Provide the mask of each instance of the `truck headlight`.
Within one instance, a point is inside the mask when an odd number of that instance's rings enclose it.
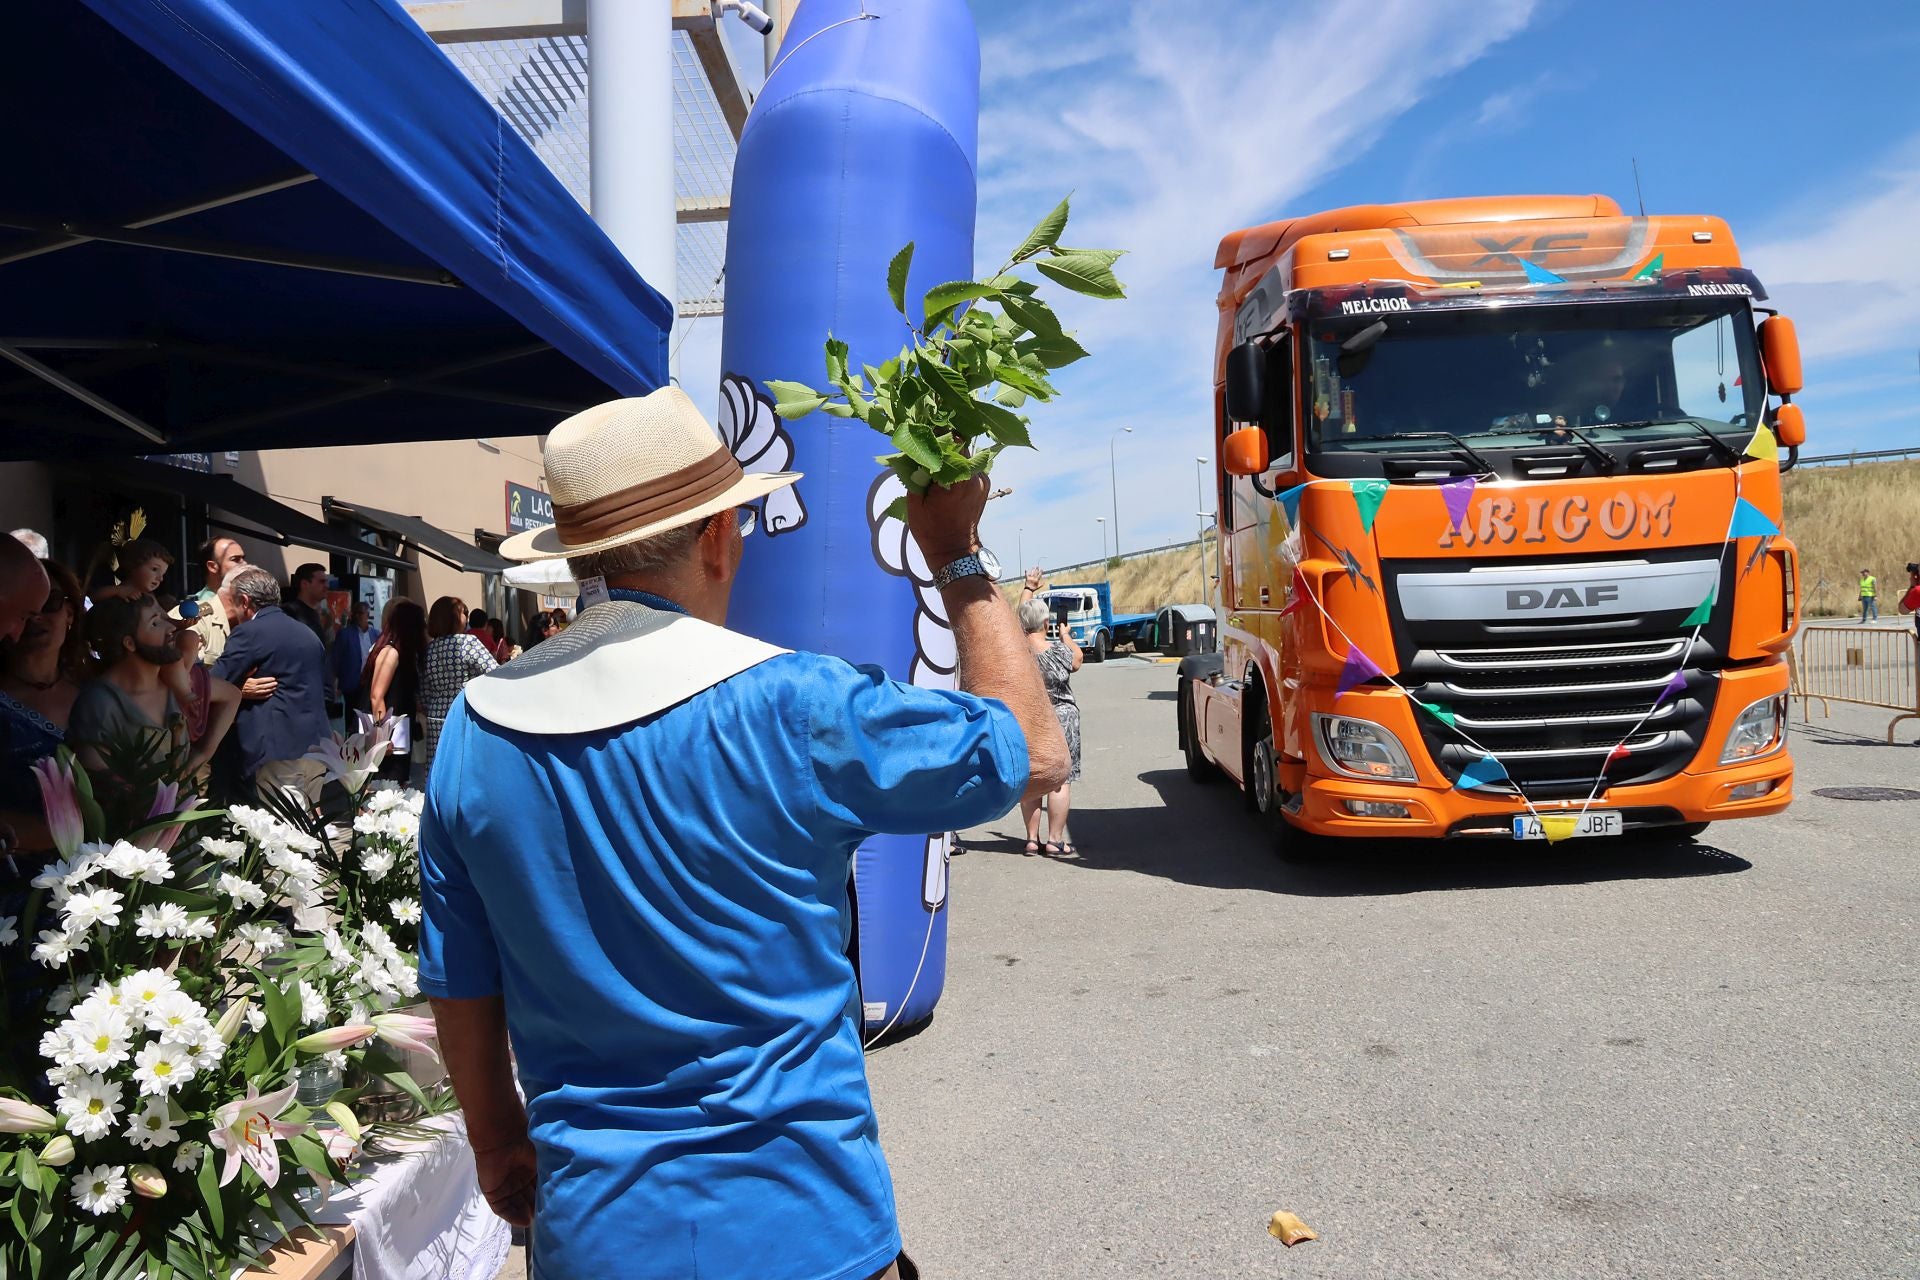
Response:
[[[1313,720],[1323,758],[1332,768],[1347,775],[1374,781],[1415,782],[1417,778],[1409,757],[1396,735],[1376,723],[1339,715],[1315,714]]]
[[[1781,745],[1787,714],[1787,696],[1778,694],[1754,702],[1742,711],[1729,731],[1720,761],[1722,765],[1734,764],[1764,756],[1777,749]]]

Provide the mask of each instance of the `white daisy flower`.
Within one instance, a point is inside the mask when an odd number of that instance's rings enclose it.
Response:
[[[255,884],[230,873],[222,873],[216,882],[216,887],[238,904],[259,908],[265,905],[266,898],[265,891]]]
[[[139,1049],[135,1057],[134,1082],[140,1086],[143,1094],[164,1096],[193,1078],[195,1073],[190,1058],[179,1045],[151,1042]]]
[[[31,958],[41,964],[51,968],[57,968],[66,965],[74,954],[87,951],[90,944],[83,938],[77,938],[64,931],[43,930],[38,933],[36,943],[31,953]]]
[[[101,888],[88,891],[72,892],[61,907],[65,924],[69,932],[84,932],[98,926],[112,928],[119,925],[123,895],[112,889]]]
[[[301,1016],[304,1024],[316,1024],[323,1023],[327,1016],[326,1002],[322,994],[308,982],[303,980],[297,985],[301,1003]]]
[[[180,1145],[176,1151],[171,1165],[175,1172],[192,1172],[197,1170],[205,1150],[205,1145],[197,1141],[190,1141]]]
[[[343,973],[351,970],[357,962],[351,951],[346,947],[337,931],[328,926],[322,933],[323,944],[327,955],[336,973]]]
[[[146,1028],[167,1043],[183,1043],[183,1036],[191,1037],[200,1028],[208,1025],[207,1013],[203,1006],[182,991],[165,993],[146,1006],[144,1012]]]
[[[213,1027],[205,1025],[203,1033],[191,1038],[182,1038],[176,1042],[188,1056],[196,1074],[208,1071],[219,1065],[227,1048],[226,1043]]]
[[[60,1085],[56,1110],[65,1117],[67,1130],[83,1140],[102,1137],[110,1130],[122,1109],[122,1086],[99,1075],[83,1073]]]
[[[230,840],[212,837],[205,837],[199,843],[199,847],[210,856],[220,861],[227,862],[236,861],[246,853],[247,847],[243,841]]]
[[[246,1020],[251,1030],[257,1033],[263,1030],[269,1021],[264,1011],[255,1006],[249,1006],[245,1014]]]
[[[228,808],[227,817],[231,825],[256,844],[264,844],[274,837],[282,825],[279,820],[266,811],[246,806],[235,805]]]
[[[100,1165],[81,1170],[72,1180],[71,1195],[81,1208],[93,1215],[102,1215],[120,1208],[127,1200],[129,1186],[124,1166]]]
[[[183,938],[188,941],[203,941],[213,939],[216,935],[218,930],[212,917],[196,917],[189,920]]]
[[[394,854],[384,850],[376,849],[362,855],[361,864],[363,870],[372,881],[379,882],[393,869],[396,859]]]
[[[236,933],[241,941],[262,956],[272,955],[288,946],[287,936],[271,925],[250,923],[239,926]]]
[[[120,1009],[90,1009],[63,1025],[74,1063],[92,1071],[105,1071],[127,1060],[130,1052],[133,1029],[131,1021]]]
[[[141,848],[123,840],[115,843],[99,862],[103,869],[124,880],[157,883],[172,879],[174,872],[167,854],[159,849]]]
[[[138,936],[156,939],[184,936],[190,920],[185,908],[179,904],[169,902],[155,905],[151,904],[140,907],[136,932]]]
[[[129,1140],[143,1150],[151,1150],[157,1147],[170,1146],[179,1139],[179,1131],[173,1125],[168,1104],[162,1099],[149,1099],[141,1109],[128,1117],[126,1129]]]
[[[160,968],[150,968],[127,975],[118,985],[119,1003],[135,1011],[144,1019],[147,1010],[163,997],[180,991],[180,984],[172,975]]]
[[[391,904],[390,911],[397,923],[404,925],[416,925],[421,922],[422,914],[420,905],[415,899],[403,898],[395,901]]]
[[[0,916],[0,946],[9,946],[18,940],[17,923],[17,918],[13,916]]]

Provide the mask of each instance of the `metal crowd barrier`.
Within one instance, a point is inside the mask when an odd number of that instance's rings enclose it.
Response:
[[[1801,699],[1803,722],[1810,719],[1809,703],[1816,699],[1823,702],[1823,715],[1830,717],[1832,701],[1900,711],[1888,724],[1887,741],[1894,742],[1894,727],[1904,720],[1920,719],[1920,639],[1910,627],[1881,628],[1853,625],[1803,625],[1791,654],[1791,696]]]

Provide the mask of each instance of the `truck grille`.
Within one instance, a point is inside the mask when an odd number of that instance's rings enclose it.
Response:
[[[1499,757],[1511,778],[1533,799],[1585,798],[1601,774],[1611,748],[1627,736],[1628,757],[1604,771],[1609,785],[1649,782],[1678,773],[1698,751],[1712,708],[1718,660],[1704,637],[1689,646],[1689,633],[1609,643],[1582,643],[1561,647],[1458,647],[1418,652],[1401,677],[1416,698],[1452,709],[1460,729]],[[1452,781],[1480,755],[1431,717],[1420,716],[1421,732],[1430,755]],[[1686,688],[1649,712],[1684,657]]]

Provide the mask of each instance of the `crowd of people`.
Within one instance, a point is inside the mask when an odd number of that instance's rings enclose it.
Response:
[[[190,778],[216,803],[290,790],[318,804],[326,769],[308,754],[333,735],[381,726],[393,740],[381,774],[397,782],[423,785],[441,723],[467,681],[520,654],[501,622],[449,595],[426,608],[417,600],[394,598],[376,628],[366,601],[355,601],[339,620],[329,607],[330,574],[322,563],[302,564],[285,584],[248,560],[245,546],[235,537],[215,537],[199,548],[203,585],[193,596],[176,600],[163,589],[176,558],[160,543],[138,537],[119,546],[112,578],[94,583],[48,556],[46,541],[28,529],[0,541],[0,836],[13,848],[42,849],[48,843],[32,766],[65,745],[94,771],[161,770]],[[530,643],[555,634],[565,620],[543,613],[534,620]]]

